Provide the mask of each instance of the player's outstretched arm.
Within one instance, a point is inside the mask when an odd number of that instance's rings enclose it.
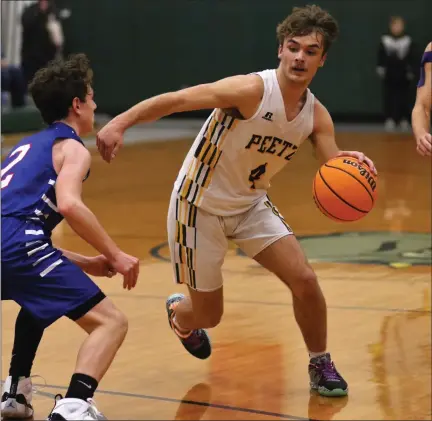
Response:
[[[425,78],[424,85],[417,87],[416,99],[414,107],[412,111],[412,126],[417,145],[418,154],[430,156],[432,149],[432,137],[430,131],[430,124],[432,101],[432,63],[429,62],[424,65]],[[432,41],[426,48],[425,52],[432,51]]]
[[[137,281],[139,269],[139,262],[137,258],[123,253],[103,228],[94,214],[83,202],[81,197],[82,191],[82,183],[90,167],[91,157],[89,151],[82,145],[75,140],[69,139],[62,142],[62,161],[55,186],[57,203],[59,211],[64,217],[74,231],[82,238],[107,258],[114,269],[124,275],[124,287],[129,289],[134,287]]]
[[[220,108],[235,108],[239,110],[248,109],[249,104],[258,104],[263,94],[264,88],[262,79],[256,75],[238,75],[219,80],[213,83],[203,84],[172,92],[162,94],[142,101],[116,117],[100,130],[97,135],[97,145],[100,153],[105,161],[110,162],[115,156],[122,145],[124,131],[140,122],[151,122],[174,113],[205,109]]]
[[[335,130],[333,122],[329,112],[323,105],[323,104],[316,99],[314,107],[314,125],[312,134],[310,135],[310,139],[315,150],[318,158],[321,164],[323,164],[334,157],[343,155],[358,158],[360,162],[365,162],[376,175],[376,169],[371,159],[365,156],[362,152],[354,151],[340,151],[336,143],[335,136]]]

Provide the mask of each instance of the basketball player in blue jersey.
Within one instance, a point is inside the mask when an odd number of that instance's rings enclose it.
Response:
[[[432,42],[427,45],[421,61],[421,69],[420,78],[417,87],[416,101],[412,113],[412,125],[414,134],[416,141],[418,153],[423,156],[431,156],[432,150],[431,120],[432,96]]]
[[[80,138],[93,130],[95,105],[92,87],[92,72],[85,54],[76,54],[66,61],[56,60],[37,72],[29,88],[35,103],[48,127],[44,130],[23,139],[13,148],[3,163],[1,173],[1,256],[1,298],[14,300],[21,308],[16,321],[15,334],[9,376],[4,384],[1,408],[2,417],[25,418],[33,415],[31,400],[32,389],[30,374],[34,358],[45,328],[64,315],[75,322],[89,334],[79,351],[75,368],[65,398],[59,396],[48,419],[54,420],[90,420],[105,419],[95,406],[92,397],[101,379],[109,367],[127,332],[127,319],[104,294],[86,273],[95,276],[112,276],[118,272],[124,276],[123,287],[130,290],[136,285],[139,269],[138,259],[122,252],[105,231],[94,214],[81,200],[82,182],[89,176],[91,156]],[[64,218],[77,234],[102,254],[95,257],[88,257],[56,248],[51,241],[51,232]]]
[[[173,113],[202,109],[213,109],[187,156],[174,185],[168,212],[168,239],[175,282],[187,284],[189,295],[175,294],[169,297],[166,304],[170,326],[186,349],[197,358],[208,358],[211,352],[210,340],[204,329],[217,326],[223,314],[223,281],[221,269],[228,246],[228,239],[234,241],[245,253],[278,277],[292,292],[295,317],[305,340],[309,353],[310,387],[325,396],[339,396],[348,394],[348,385],[336,368],[327,349],[327,314],[326,303],[316,277],[291,229],[267,196],[271,178],[291,160],[304,140],[310,138],[322,163],[339,155],[355,156],[375,173],[373,162],[362,153],[355,151],[340,152],[336,144],[334,126],[329,113],[308,88],[317,70],[324,65],[328,50],[338,33],[338,24],[327,12],[314,5],[296,9],[277,27],[280,67],[252,74],[236,76],[174,92],[166,93],[143,101],[115,118],[99,131],[97,142],[102,157],[109,162],[114,158],[122,144],[125,130],[138,122],[151,122]],[[295,201],[295,193],[288,190],[287,194]]]

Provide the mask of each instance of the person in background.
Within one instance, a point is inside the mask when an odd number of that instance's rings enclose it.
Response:
[[[383,100],[385,120],[385,130],[390,131],[395,130],[398,123],[403,131],[409,129],[410,112],[409,97],[410,84],[414,77],[413,70],[413,44],[411,36],[405,33],[405,23],[403,18],[399,16],[391,16],[389,24],[389,33],[382,35],[379,46],[377,68],[377,72],[382,80],[383,90]]]
[[[24,78],[20,68],[9,64],[2,51],[1,54],[1,92],[10,92],[11,103],[11,107],[16,108],[23,107],[26,102],[26,87]]]
[[[36,3],[32,4],[25,9],[21,17],[22,31],[21,63],[26,83],[28,85],[37,71],[53,59],[62,55],[62,50],[64,39],[62,27],[53,0],[38,0]]]

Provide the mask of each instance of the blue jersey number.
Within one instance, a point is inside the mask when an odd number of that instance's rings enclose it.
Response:
[[[13,173],[5,175],[14,166],[23,159],[29,150],[30,150],[31,146],[30,144],[26,144],[18,147],[10,154],[8,158],[10,158],[15,155],[17,155],[14,160],[11,161],[6,167],[1,170],[1,189],[7,187],[11,181],[14,175]]]

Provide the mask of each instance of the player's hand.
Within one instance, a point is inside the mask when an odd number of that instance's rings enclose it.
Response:
[[[112,266],[108,260],[104,255],[99,255],[94,257],[89,257],[85,268],[85,272],[91,275],[96,276],[106,277],[110,278],[114,276],[117,272]]]
[[[429,133],[425,133],[422,135],[417,137],[416,139],[417,147],[417,151],[420,155],[425,156],[431,156],[432,146],[432,135]]]
[[[123,282],[123,288],[130,290],[130,289],[134,288],[137,282],[139,271],[139,259],[123,252],[119,251],[110,262],[112,266],[117,272],[122,274],[124,279]]]
[[[360,163],[366,163],[366,165],[370,168],[374,175],[377,175],[377,171],[373,162],[371,159],[364,155],[364,153],[356,151],[340,151],[337,156],[350,156],[358,159]]]
[[[110,163],[116,156],[123,145],[123,141],[124,131],[120,128],[118,126],[114,120],[112,120],[106,125],[97,133],[96,140],[97,145],[99,152],[101,156],[106,162]]]

